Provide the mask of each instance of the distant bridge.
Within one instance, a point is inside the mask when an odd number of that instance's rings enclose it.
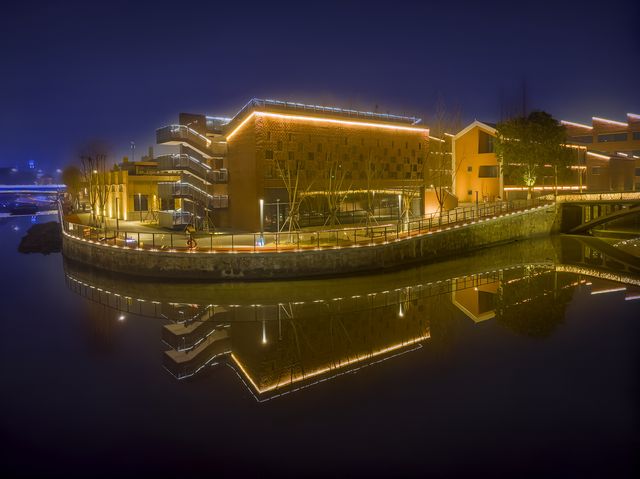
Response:
[[[66,191],[66,185],[62,184],[40,185],[26,184],[24,185],[0,185],[0,193],[27,194],[58,194]]]

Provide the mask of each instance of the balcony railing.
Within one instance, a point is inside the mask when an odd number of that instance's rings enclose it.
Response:
[[[198,152],[210,158],[211,156],[209,149],[212,143],[212,141],[203,135],[185,125],[169,125],[156,130],[156,140],[158,144],[176,142],[184,142],[197,149]]]
[[[210,184],[213,180],[213,171],[211,167],[200,161],[192,156],[185,154],[171,154],[167,155],[163,155],[156,158],[160,170],[186,170],[201,178]]]
[[[206,208],[211,209],[228,208],[228,195],[213,195],[198,187],[186,182],[158,182],[158,193],[161,198],[171,197],[188,198],[200,204]]]

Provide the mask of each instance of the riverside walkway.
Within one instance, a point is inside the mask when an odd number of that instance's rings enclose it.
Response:
[[[347,248],[373,246],[462,227],[551,204],[551,201],[535,199],[512,202],[503,202],[463,207],[440,213],[434,213],[414,220],[375,225],[318,230],[307,230],[255,233],[226,234],[222,233],[198,233],[191,235],[186,233],[165,231],[136,222],[120,222],[117,226],[114,220],[108,220],[103,227],[89,226],[88,215],[75,215],[60,219],[65,235],[92,243],[119,248],[160,252],[221,253],[251,252],[255,253]]]

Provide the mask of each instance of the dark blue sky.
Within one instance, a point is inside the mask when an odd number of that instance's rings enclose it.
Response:
[[[371,110],[377,105],[380,111],[421,115],[427,123],[439,95],[450,108],[459,107],[464,119],[500,120],[501,100],[516,104],[525,78],[529,108],[545,109],[558,118],[587,122],[592,115],[623,119],[627,112],[640,112],[640,2],[614,0],[596,3],[556,1],[552,2],[401,2],[302,2],[283,4],[268,2],[161,2],[21,2],[4,9],[0,38],[0,138],[2,145],[0,165],[24,165],[29,158],[53,169],[74,160],[82,144],[96,137],[112,145],[112,160],[128,152],[129,140],[136,140],[138,154],[152,144],[156,128],[176,120],[179,111],[233,114],[251,97],[287,99]]]

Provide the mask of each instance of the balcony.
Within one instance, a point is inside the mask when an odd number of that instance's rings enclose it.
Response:
[[[161,198],[171,197],[176,198],[184,198],[189,199],[199,204],[208,209],[228,208],[228,195],[213,195],[198,187],[186,182],[158,182],[158,193]]]
[[[163,155],[156,158],[159,170],[187,170],[207,183],[211,183],[214,178],[213,171],[211,167],[191,156],[186,154],[171,154],[167,155]]]
[[[159,144],[167,144],[171,145],[186,144],[208,159],[213,158],[211,148],[212,141],[203,135],[185,125],[169,125],[156,130],[156,142]]]

